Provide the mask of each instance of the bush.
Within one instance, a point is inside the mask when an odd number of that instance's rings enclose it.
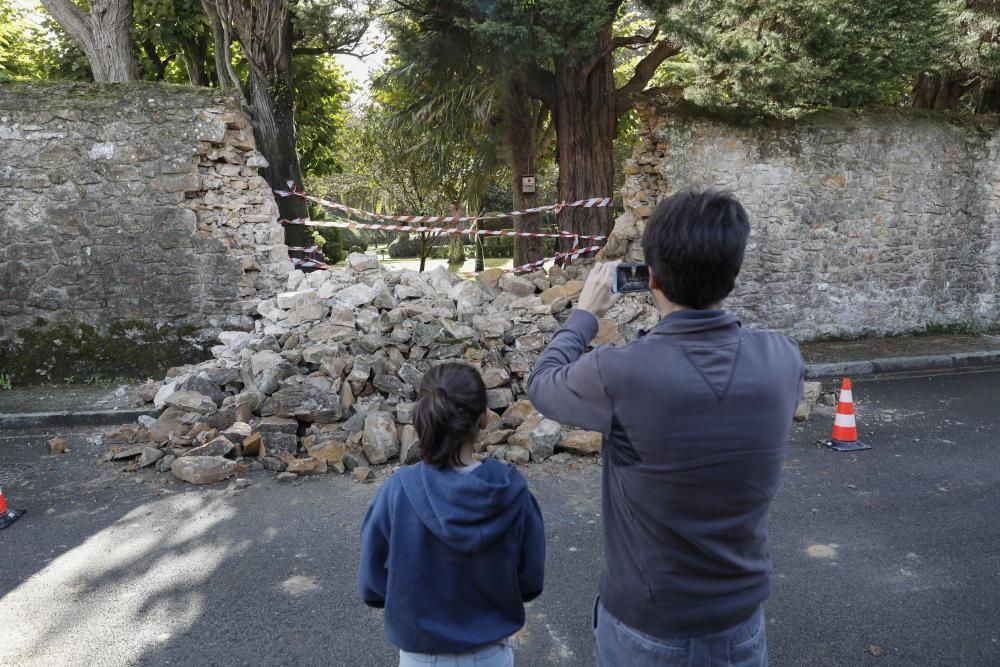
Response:
[[[312,236],[316,244],[320,246],[323,253],[328,263],[335,264],[343,260],[345,256],[340,236],[340,230],[333,228],[321,227],[312,229]]]
[[[353,249],[350,251],[355,252],[353,248],[358,247],[362,249],[359,252],[367,252],[369,245],[366,233],[362,230],[342,229],[340,231],[342,246]]]

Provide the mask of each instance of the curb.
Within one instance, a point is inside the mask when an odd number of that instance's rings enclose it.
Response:
[[[843,362],[806,364],[806,379],[818,379],[845,376],[854,377],[885,373],[957,369],[973,367],[981,367],[1000,366],[1000,350],[967,352],[949,354],[897,357]]]
[[[160,409],[133,409],[55,412],[21,413],[0,414],[0,430],[46,427],[104,426],[125,424],[136,421],[140,416],[146,415],[155,417],[159,415]]]

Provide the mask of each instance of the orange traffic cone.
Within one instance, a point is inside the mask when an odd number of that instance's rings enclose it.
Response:
[[[0,490],[0,529],[6,528],[24,514],[25,510],[9,510],[7,506],[6,499],[1,487]]]
[[[824,444],[838,451],[852,451],[870,449],[871,447],[862,442],[858,438],[853,399],[852,385],[849,378],[843,378],[835,420],[830,440],[824,442]]]

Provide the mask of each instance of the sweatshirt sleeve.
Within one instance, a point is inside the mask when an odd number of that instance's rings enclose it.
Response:
[[[358,587],[362,599],[366,605],[377,608],[384,608],[387,587],[389,547],[389,524],[384,485],[370,506],[363,521],[361,533],[361,554]]]
[[[566,322],[554,335],[550,343],[539,357],[528,379],[527,392],[530,401],[541,414],[553,420],[606,434],[610,431],[612,420],[612,404],[604,386],[599,367],[599,349],[586,353],[586,348],[598,332],[598,320],[593,314],[582,310],[574,310]]]
[[[524,602],[528,602],[536,598],[542,593],[544,580],[545,548],[545,539],[544,526],[541,512],[536,500],[529,492],[529,501],[525,513],[518,572],[521,595]]]

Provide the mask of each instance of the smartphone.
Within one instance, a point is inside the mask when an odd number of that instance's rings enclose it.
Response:
[[[617,293],[624,293],[649,291],[649,275],[648,266],[644,264],[622,264],[617,267],[614,280],[613,291]]]

